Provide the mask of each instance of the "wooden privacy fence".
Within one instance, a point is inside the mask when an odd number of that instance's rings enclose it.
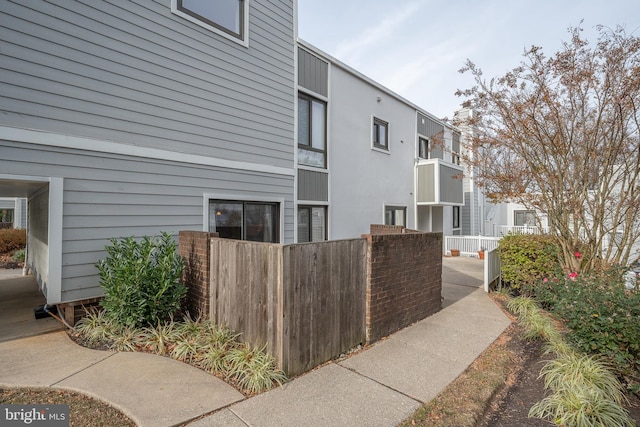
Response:
[[[323,242],[318,244],[280,245],[213,238],[211,242],[211,273],[210,318],[242,334],[242,339],[251,343],[266,343],[282,369],[290,375],[300,374],[365,341],[365,326],[366,240],[362,239]]]
[[[357,239],[286,245],[220,239],[210,233],[187,231],[180,232],[180,253],[186,260],[185,282],[189,288],[188,305],[190,311],[199,311],[216,322],[242,334],[242,339],[254,345],[265,345],[276,358],[279,367],[291,376],[305,372],[361,344],[374,342],[438,311],[441,307],[441,264],[442,235],[438,233],[411,233],[401,227],[397,230],[372,226],[372,230],[381,233]]]

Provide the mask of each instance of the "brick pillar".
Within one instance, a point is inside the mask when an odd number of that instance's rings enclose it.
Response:
[[[413,231],[409,233],[395,234],[381,234],[364,236],[368,240],[366,304],[366,327],[367,343],[372,343],[429,316],[441,309],[442,269],[442,258],[441,254],[442,238],[441,233],[422,233]]]
[[[190,231],[179,231],[179,254],[185,261],[185,267],[183,275],[183,282],[188,289],[185,307],[194,318],[200,314],[204,317],[208,317],[209,313],[210,293],[210,238],[219,236],[217,233]]]

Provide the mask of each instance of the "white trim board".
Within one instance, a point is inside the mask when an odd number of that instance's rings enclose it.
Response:
[[[295,176],[295,170],[293,166],[289,168],[246,162],[237,161],[151,148],[131,145],[115,142],[53,133],[44,131],[3,126],[0,126],[0,140],[6,140],[33,144],[82,150],[139,157],[217,167],[287,176]]]

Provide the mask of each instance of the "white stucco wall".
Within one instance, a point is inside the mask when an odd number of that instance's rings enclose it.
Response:
[[[406,207],[407,227],[416,228],[413,188],[414,184],[414,161],[416,157],[416,110],[363,80],[337,66],[331,66],[328,118],[328,165],[330,176],[329,239],[336,239],[356,237],[369,232],[369,224],[384,224],[384,205]],[[372,148],[372,130],[373,116],[389,123],[389,152]]]

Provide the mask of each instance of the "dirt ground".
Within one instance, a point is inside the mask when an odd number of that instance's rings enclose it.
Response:
[[[9,269],[22,268],[24,264],[25,263],[15,261],[10,254],[6,253],[2,253],[1,255],[0,253],[0,269]]]

